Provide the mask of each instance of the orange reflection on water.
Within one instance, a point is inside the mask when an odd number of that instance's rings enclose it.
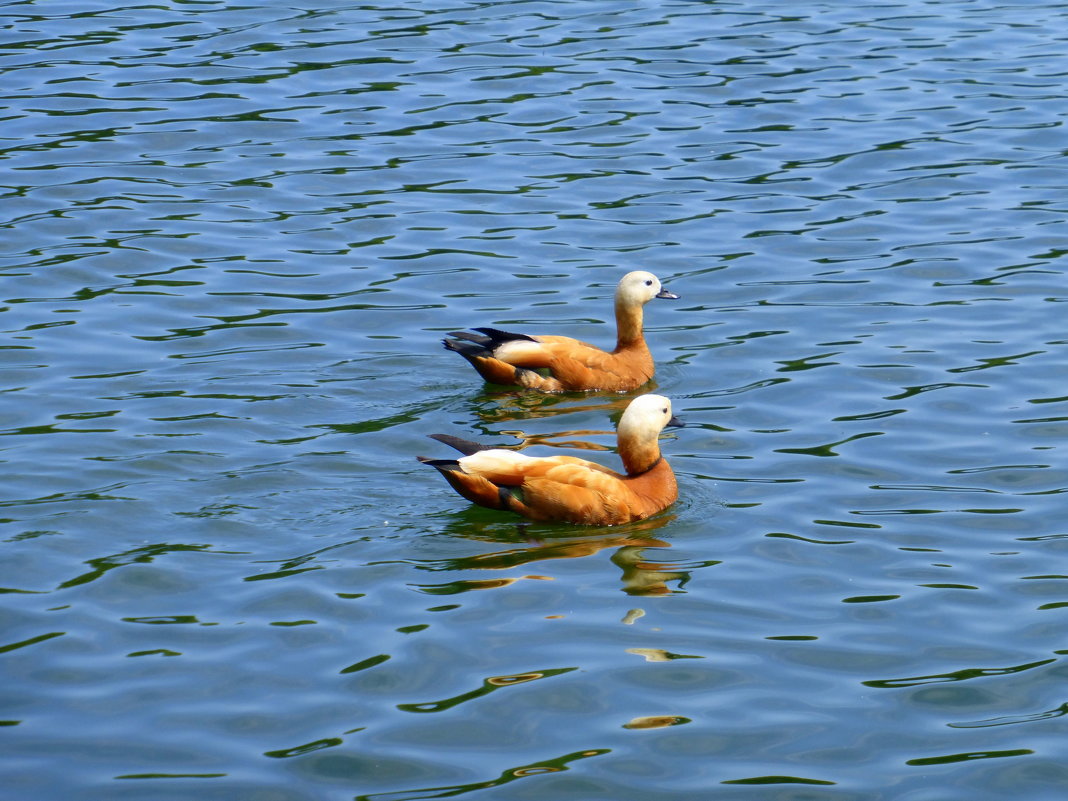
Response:
[[[632,595],[666,595],[674,591],[666,584],[671,581],[678,581],[684,583],[689,579],[689,571],[673,569],[677,566],[667,563],[645,561],[644,552],[647,546],[628,546],[619,548],[611,557],[611,561],[621,568],[624,593]],[[666,544],[660,544],[655,547],[671,547]]]
[[[682,716],[666,715],[658,716],[644,716],[635,718],[623,725],[623,728],[632,729],[647,729],[664,728],[691,722],[691,719]]]

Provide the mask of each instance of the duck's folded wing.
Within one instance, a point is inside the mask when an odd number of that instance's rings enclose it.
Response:
[[[515,450],[499,449],[489,449],[470,454],[458,460],[460,467],[465,473],[478,476],[498,485],[507,486],[519,486],[524,482],[529,474],[537,474],[560,459],[570,457],[554,457],[542,458],[532,457]]]
[[[635,519],[636,499],[633,493],[617,473],[595,464],[576,459],[573,463],[562,463],[528,476],[522,486],[519,499],[530,517],[559,520],[583,524],[611,525]],[[516,500],[509,505],[516,509]]]
[[[565,336],[541,335],[536,337],[542,358],[548,359],[547,367],[555,362],[570,361],[589,366],[599,367],[610,362],[612,358],[611,354],[589,343]]]
[[[587,524],[612,524],[634,519],[635,498],[618,473],[596,463],[569,456],[534,458],[515,451],[480,451],[460,460],[463,471],[491,483],[499,488],[499,504],[534,519],[564,521]]]
[[[508,364],[529,369],[534,369],[550,367],[554,358],[553,350],[540,341],[530,338],[522,340],[512,340],[499,343],[493,350],[493,357]]]
[[[550,368],[553,374],[566,387],[591,388],[617,391],[634,388],[646,382],[652,377],[654,369],[652,357],[644,345],[610,353],[583,342],[566,338],[540,337],[545,350],[551,357]]]
[[[482,477],[496,484],[508,486],[517,486],[534,478],[550,477],[554,481],[583,485],[586,480],[585,474],[605,474],[617,480],[623,477],[603,465],[572,456],[561,455],[546,457],[533,457],[518,451],[503,449],[488,449],[473,453],[460,459],[458,463],[464,472]]]

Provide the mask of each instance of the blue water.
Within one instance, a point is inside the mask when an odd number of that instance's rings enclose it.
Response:
[[[84,0],[0,3],[0,348],[0,617],[0,786],[5,800],[410,801],[417,799],[758,799],[762,801],[1060,801],[1068,788],[1068,570],[1065,369],[1068,10],[1063,3],[926,0],[839,3],[553,1],[407,4],[162,2],[118,7]],[[661,443],[680,481],[680,501],[651,520],[609,529],[537,524],[467,504],[415,456],[443,456],[438,431],[615,463],[614,424],[631,395],[538,396],[491,388],[438,341],[448,331],[482,324],[612,342],[611,293],[621,274],[651,269],[682,299],[647,306],[647,332],[659,366],[655,385],[688,423]]]

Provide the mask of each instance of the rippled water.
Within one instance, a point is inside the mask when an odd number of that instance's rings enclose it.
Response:
[[[1066,228],[1065,84],[1068,11],[1063,3],[916,0],[854,3],[557,1],[405,4],[164,2],[120,7],[81,0],[2,3],[0,169],[2,564],[3,784],[12,799],[563,799],[1062,799],[1068,782],[1064,751],[1068,705],[1068,534],[1064,527],[1068,399],[1063,383]],[[442,430],[496,442],[573,448],[614,465],[614,424],[627,396],[540,397],[493,390],[437,342],[444,331],[484,324],[611,342],[610,293],[623,271],[654,270],[683,299],[646,310],[660,387],[690,425],[664,439],[683,497],[670,511],[640,524],[604,529],[519,524],[511,515],[471,507],[413,457],[441,452],[425,435]]]

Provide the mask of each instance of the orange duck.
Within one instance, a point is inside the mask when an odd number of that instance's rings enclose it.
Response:
[[[418,458],[441,473],[457,493],[474,503],[489,508],[513,511],[534,520],[605,526],[643,519],[663,510],[677,499],[677,484],[672,470],[660,452],[658,436],[664,427],[684,425],[672,413],[670,400],[660,395],[648,394],[635,398],[623,413],[617,430],[618,448],[626,473],[619,473],[597,463],[569,456],[533,457],[514,450],[495,449],[447,435],[436,434],[430,436],[466,454],[455,460]]]
[[[648,382],[654,374],[654,362],[643,335],[643,306],[653,298],[676,299],[680,297],[664,289],[656,276],[646,271],[633,271],[622,277],[615,292],[615,314],[617,326],[616,348],[610,353],[574,338],[552,335],[529,335],[507,332],[492,328],[474,328],[479,333],[453,332],[443,340],[446,349],[455,351],[467,359],[486,382],[550,392],[575,391],[625,391],[634,389]],[[535,371],[546,368],[548,376]]]

